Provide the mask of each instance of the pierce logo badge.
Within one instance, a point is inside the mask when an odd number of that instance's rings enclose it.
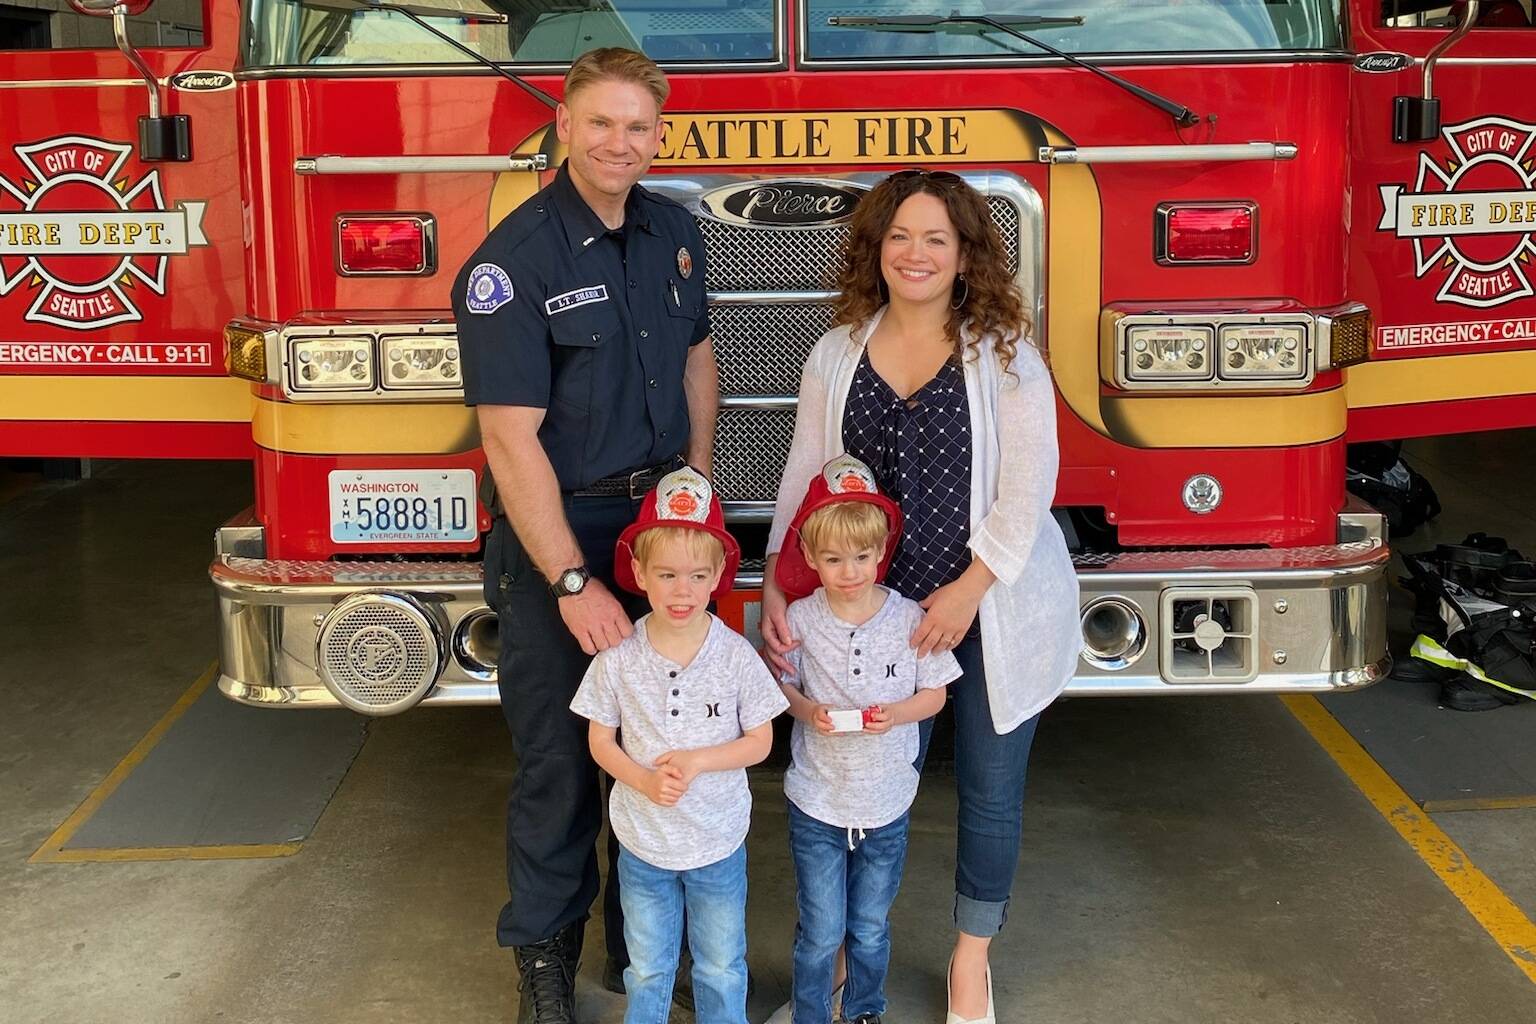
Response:
[[[144,294],[165,295],[170,258],[208,244],[201,223],[206,201],[165,202],[158,168],[137,175],[126,167],[134,147],[85,136],[63,136],[13,148],[23,171],[12,178],[0,172],[0,298],[25,285],[35,294],[23,319],[73,330],[85,330],[143,320],[139,304]]]
[[[1379,185],[1383,211],[1378,229],[1411,241],[1415,254],[1415,275],[1421,279],[1434,274],[1441,281],[1435,300],[1478,308],[1494,307],[1534,294],[1529,275],[1536,249],[1536,126],[1500,117],[1485,117],[1444,127],[1441,134],[1451,156],[1442,162],[1426,151],[1420,152],[1417,177],[1411,192],[1402,184]]]
[[[785,179],[752,181],[721,187],[705,194],[699,199],[705,211],[717,219],[736,224],[766,227],[819,227],[848,221],[867,189],[844,182],[827,180]]]

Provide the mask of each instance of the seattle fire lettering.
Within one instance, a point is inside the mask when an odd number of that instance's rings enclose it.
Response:
[[[162,193],[158,168],[134,180],[124,168],[133,147],[84,136],[64,136],[13,148],[25,172],[13,181],[0,174],[0,298],[26,283],[37,293],[23,319],[75,330],[85,330],[144,319],[130,292],[140,284],[156,295],[165,295],[169,258],[208,244],[200,223],[206,203],[187,201],[168,208]]]
[[[1420,152],[1417,180],[1411,193],[1402,185],[1380,185],[1383,213],[1378,229],[1412,240],[1415,253],[1415,275],[1422,278],[1436,269],[1448,272],[1435,298],[1439,301],[1481,308],[1498,306],[1534,294],[1528,271],[1536,252],[1536,165],[1533,161],[1536,126],[1503,118],[1486,117],[1443,128],[1442,135],[1452,155],[1443,168],[1428,152]]]

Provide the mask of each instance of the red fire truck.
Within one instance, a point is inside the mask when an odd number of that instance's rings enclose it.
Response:
[[[0,0],[0,454],[14,456],[239,458],[254,464],[257,503],[219,531],[211,575],[221,612],[222,692],[266,706],[346,706],[381,715],[424,704],[495,702],[496,623],[483,598],[478,555],[489,521],[475,489],[484,470],[472,414],[463,407],[447,282],[492,224],[547,182],[563,156],[551,122],[564,67],[587,48],[619,44],[647,51],[672,75],[664,148],[647,183],[693,210],[706,238],[722,392],[716,483],[749,552],[758,550],[791,430],[800,360],[828,323],[833,275],[849,214],[871,183],[895,167],[948,167],[984,191],[1057,379],[1062,460],[1056,504],[1082,576],[1084,648],[1073,694],[1174,694],[1341,690],[1370,684],[1387,669],[1382,518],[1345,496],[1345,442],[1536,424],[1536,33],[1528,0],[1026,0],[1016,3],[898,0],[423,0]],[[757,612],[751,564],[722,614],[750,633]]]

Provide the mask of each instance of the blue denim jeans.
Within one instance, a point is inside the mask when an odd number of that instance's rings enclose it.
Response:
[[[1000,931],[1006,919],[1011,890],[1019,859],[1026,771],[1039,716],[1034,716],[1003,736],[994,731],[987,691],[981,636],[969,634],[954,651],[964,675],[949,686],[955,723],[955,770],[958,800],[955,919],[958,930],[972,936],[992,937]],[[919,770],[926,755],[933,718],[920,722]]]
[[[788,805],[790,843],[797,883],[798,921],[794,940],[792,988],[793,1024],[831,1024],[831,994],[836,953],[840,944],[846,948],[847,977],[842,1000],[842,1016],[850,1021],[864,1014],[884,1014],[886,1007],[884,986],[890,955],[889,911],[901,883],[907,845],[909,819],[907,814],[880,828],[859,831],[831,825],[807,815],[791,801]]]
[[[746,1024],[747,971],[745,914],[747,893],[746,844],[720,861],[694,869],[678,871],[653,867],[621,846],[617,866],[624,917],[624,933],[630,961],[624,973],[627,996],[625,1024],[664,1024],[668,1020],[686,912],[687,939],[693,958],[693,986],[697,1024]]]

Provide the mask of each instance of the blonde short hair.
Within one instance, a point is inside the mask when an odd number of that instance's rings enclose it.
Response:
[[[871,502],[856,500],[845,500],[826,505],[808,516],[800,529],[800,541],[810,555],[833,546],[856,551],[872,548],[883,553],[890,531],[890,525],[884,510]]]
[[[564,80],[564,98],[567,103],[581,89],[603,80],[613,80],[641,85],[650,91],[655,99],[658,111],[663,107],[670,93],[670,85],[665,75],[655,62],[640,52],[620,47],[607,47],[591,50],[581,55],[573,62]]]
[[[718,537],[701,530],[682,527],[656,526],[638,533],[633,540],[632,555],[642,568],[647,567],[663,545],[674,543],[681,545],[688,556],[708,560],[713,568],[719,568],[725,561],[725,547]]]

